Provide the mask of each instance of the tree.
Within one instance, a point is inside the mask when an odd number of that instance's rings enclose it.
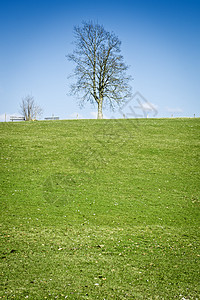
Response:
[[[129,84],[131,77],[126,75],[128,67],[124,62],[120,47],[121,43],[117,36],[113,33],[107,32],[102,25],[84,22],[82,27],[76,26],[74,27],[75,39],[75,48],[72,54],[67,56],[70,61],[74,62],[76,66],[74,71],[74,75],[76,79],[76,83],[71,85],[71,92],[81,97],[81,103],[88,101],[92,103],[97,103],[98,107],[98,118],[101,119],[103,118],[102,110],[103,104],[109,104],[112,109],[114,109],[117,103],[119,105],[130,97],[131,91]]]
[[[41,116],[43,111],[35,102],[34,97],[27,95],[26,97],[22,99],[22,101],[20,105],[20,112],[24,117],[26,121],[29,121],[35,119],[35,120],[40,116]]]

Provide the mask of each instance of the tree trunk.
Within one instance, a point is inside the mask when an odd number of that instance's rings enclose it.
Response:
[[[100,100],[99,99],[98,106],[98,114],[97,119],[103,119],[102,106],[102,102],[104,101]]]

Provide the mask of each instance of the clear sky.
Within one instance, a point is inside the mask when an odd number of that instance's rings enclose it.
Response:
[[[122,42],[122,53],[126,63],[131,66],[128,73],[134,78],[132,83],[133,93],[138,91],[147,101],[153,105],[157,112],[156,117],[184,116],[200,116],[200,0],[103,0],[99,1],[91,0],[0,0],[0,119],[4,121],[6,112],[8,120],[9,115],[15,114],[19,115],[19,105],[22,98],[29,94],[33,96],[35,100],[44,110],[43,118],[53,114],[63,119],[76,118],[77,112],[80,118],[94,118],[97,108],[88,103],[83,110],[79,108],[76,98],[69,96],[69,84],[68,77],[73,69],[73,64],[66,59],[66,55],[72,52],[73,30],[74,25],[81,25],[82,21],[93,21],[103,25],[106,30],[114,32]],[[109,117],[120,117],[118,111],[114,113],[109,110],[104,110],[104,116]],[[137,106],[137,99],[133,99],[132,107]]]

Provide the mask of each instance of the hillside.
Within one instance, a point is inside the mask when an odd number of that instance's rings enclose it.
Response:
[[[1,194],[0,291],[0,298],[31,299],[126,299],[195,299],[200,298],[199,283],[200,274],[199,269],[199,240],[200,163],[199,159],[200,145],[200,119],[148,119],[48,121],[30,122],[0,123],[1,162],[0,177]]]

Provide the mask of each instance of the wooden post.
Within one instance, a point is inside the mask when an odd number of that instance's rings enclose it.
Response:
[[[6,121],[6,112],[5,114],[5,123]]]

